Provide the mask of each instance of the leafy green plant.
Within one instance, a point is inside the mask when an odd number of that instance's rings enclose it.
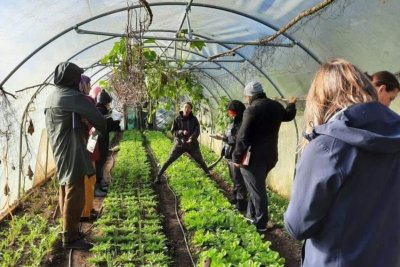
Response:
[[[145,150],[143,146],[143,139],[140,133],[135,131],[126,131],[120,143],[120,150],[112,172],[113,176],[112,183],[109,188],[109,192],[107,197],[103,203],[104,211],[104,215],[95,223],[97,232],[99,233],[95,240],[95,245],[92,250],[94,256],[88,261],[98,266],[143,266],[150,265],[153,261],[152,255],[159,255],[159,261],[154,265],[161,266],[167,266],[170,259],[167,253],[166,238],[162,232],[161,221],[161,216],[156,211],[157,202],[151,187],[150,176],[150,168]]]
[[[197,254],[198,260],[197,262],[198,266],[202,266],[202,262],[207,259],[211,260],[212,266],[243,266],[244,262],[250,262],[250,266],[283,266],[285,260],[280,257],[278,253],[269,249],[270,243],[263,241],[261,237],[255,230],[254,226],[247,224],[244,218],[238,212],[237,213],[211,180],[206,177],[203,173],[199,171],[198,167],[186,157],[181,157],[172,165],[166,171],[170,185],[176,193],[180,199],[183,219],[185,226],[190,232],[192,250]],[[164,161],[168,155],[172,145],[170,141],[159,132],[147,132],[146,137],[149,141],[154,155],[160,161]],[[196,199],[196,204],[190,200]]]

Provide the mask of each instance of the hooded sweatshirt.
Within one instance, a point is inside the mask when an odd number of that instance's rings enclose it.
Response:
[[[305,239],[303,266],[312,267],[369,267],[400,266],[400,116],[378,102],[372,102],[352,106],[338,114],[326,124],[316,127],[310,137],[311,141],[306,147],[299,160],[291,198],[285,217],[285,226],[290,234],[297,239]]]
[[[67,185],[72,184],[86,175],[92,175],[95,171],[90,161],[89,153],[86,149],[85,129],[79,126],[80,118],[84,117],[99,131],[103,133],[106,129],[106,121],[102,115],[97,111],[96,107],[89,102],[83,94],[79,92],[79,86],[80,76],[83,70],[73,63],[67,62],[63,62],[56,67],[54,81],[57,86],[50,94],[47,100],[45,108],[45,115],[46,125],[57,168],[57,173],[60,185]]]

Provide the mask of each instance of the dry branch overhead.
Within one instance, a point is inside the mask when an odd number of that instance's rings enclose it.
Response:
[[[335,1],[336,0],[325,0],[309,9],[306,10],[297,15],[296,17],[289,21],[286,25],[281,28],[274,34],[270,36],[263,38],[259,41],[259,45],[265,45],[270,42],[277,38],[279,36],[283,34],[297,23],[304,18],[309,16],[323,9]],[[213,60],[220,57],[228,55],[246,46],[247,45],[239,45],[225,52],[220,53],[212,56],[207,59],[212,60]]]

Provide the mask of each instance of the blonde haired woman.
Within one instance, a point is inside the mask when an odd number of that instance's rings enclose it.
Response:
[[[302,154],[299,160],[290,203],[285,214],[285,227],[292,236],[305,241],[303,248],[303,266],[312,267],[348,267],[361,266],[365,267],[400,266],[400,193],[400,117],[385,106],[376,101],[378,97],[374,88],[367,78],[357,67],[342,59],[334,59],[321,66],[312,83],[307,99],[305,113],[306,139],[302,145]]]

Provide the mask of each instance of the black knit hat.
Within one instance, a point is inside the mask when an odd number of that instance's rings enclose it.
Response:
[[[108,91],[102,90],[99,96],[98,97],[98,103],[104,104],[105,105],[112,102],[112,98],[111,97],[107,92]]]

